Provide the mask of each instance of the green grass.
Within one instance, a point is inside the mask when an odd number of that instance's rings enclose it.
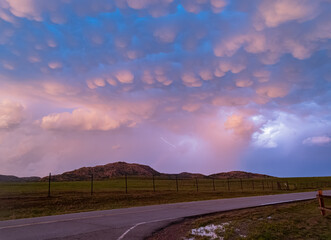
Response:
[[[241,239],[255,240],[272,239],[320,239],[331,240],[331,214],[322,217],[318,208],[317,200],[311,200],[309,201],[273,206],[269,206],[251,209],[248,209],[213,215],[214,216],[203,217],[192,221],[188,224],[186,224],[186,228],[191,229],[206,226],[212,224],[218,225],[224,223],[230,223],[225,227],[225,231],[218,232],[218,236],[224,238],[224,240]],[[194,239],[210,239],[207,237],[194,237],[189,229],[186,234],[186,237],[191,237]],[[160,236],[168,234],[164,231],[157,239],[164,239]],[[331,207],[331,201],[329,200],[325,203]]]
[[[93,188],[93,194],[91,197],[91,181],[62,182],[51,182],[51,197],[47,197],[48,193],[48,182],[18,183],[0,183],[0,220],[22,218],[87,211],[157,204],[225,198],[292,192],[305,191],[314,191],[321,187],[326,189],[331,187],[331,177],[319,178],[299,178],[277,179],[259,179],[227,180],[215,179],[213,184],[213,179],[198,179],[198,189],[195,179],[178,180],[178,193],[175,179],[165,179],[155,178],[155,193],[153,190],[153,183],[152,178],[128,177],[128,193],[126,193],[125,182],[125,178],[120,178],[103,181],[94,181]],[[278,189],[278,182],[279,182],[282,189]],[[287,181],[289,188],[287,188]]]

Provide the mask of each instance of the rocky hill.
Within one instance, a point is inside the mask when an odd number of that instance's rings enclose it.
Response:
[[[222,179],[225,178],[241,178],[245,179],[250,178],[267,178],[272,176],[267,175],[254,173],[241,171],[232,171],[230,172],[223,172],[210,175],[209,176],[209,177]]]
[[[108,164],[104,165],[101,165],[93,167],[85,167],[81,168],[61,174],[52,176],[52,181],[72,181],[89,180],[92,173],[94,178],[99,180],[112,178],[124,176],[126,175],[131,176],[157,176],[161,175],[160,173],[150,167],[146,165],[137,164],[133,164],[122,162],[116,162]],[[48,177],[44,177],[42,180],[44,181],[48,179]]]
[[[262,178],[271,177],[271,176],[260,174],[240,171],[224,172],[213,174],[208,176],[198,173],[194,173],[184,172],[177,174],[171,174],[161,173],[146,165],[132,163],[118,162],[92,167],[83,167],[75,170],[52,176],[52,181],[77,181],[90,180],[92,172],[95,180],[102,180],[119,177],[128,176],[134,176],[149,177],[156,176],[164,178],[175,179],[176,177],[179,179],[206,178],[217,178],[221,179],[232,178],[241,178],[245,179],[250,178]],[[20,177],[5,175],[0,175],[0,182],[13,182],[36,181],[48,181],[48,176],[44,177],[45,178],[34,177],[18,178]]]
[[[174,179],[178,178],[179,179],[185,179],[202,178],[208,178],[208,176],[198,173],[191,173],[187,172],[183,172],[178,174],[172,174],[162,173],[158,176],[162,178]]]
[[[102,180],[119,177],[128,176],[136,176],[147,177],[158,176],[164,178],[175,179],[176,177],[179,179],[206,178],[260,178],[271,177],[266,175],[247,172],[239,171],[225,172],[214,174],[207,176],[202,174],[196,173],[183,172],[178,174],[171,174],[161,173],[146,165],[132,163],[118,162],[92,167],[85,167],[81,168],[61,174],[52,176],[52,181],[74,181],[89,180],[93,172],[94,179]],[[42,181],[48,180],[48,177],[44,177]]]

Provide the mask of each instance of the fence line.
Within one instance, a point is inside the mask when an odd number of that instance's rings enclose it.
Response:
[[[208,178],[178,178],[178,176],[165,178],[166,177],[160,177],[153,175],[150,177],[130,176],[124,175],[123,177],[117,178],[107,179],[107,181],[95,179],[94,175],[90,174],[90,192],[91,196],[97,191],[99,182],[110,183],[112,184],[114,180],[116,183],[106,188],[104,186],[103,190],[110,191],[115,189],[120,190],[124,179],[125,193],[128,193],[129,189],[133,191],[154,191],[152,192],[170,191],[174,191],[174,183],[176,192],[190,191],[203,192],[217,191],[220,192],[234,192],[269,191],[287,191],[301,189],[308,189],[310,184],[310,188],[314,189],[322,186],[327,187],[331,187],[331,181],[325,181],[310,183],[290,182],[278,178],[262,179],[234,179],[226,178],[228,179]],[[51,197],[51,183],[55,185],[52,187],[52,191],[56,192],[56,182],[49,172],[48,185],[48,197]],[[79,188],[72,188],[73,192],[81,191],[85,192],[86,190]],[[64,183],[70,185],[70,183],[85,182],[83,181],[73,181]]]
[[[331,196],[325,195],[324,196],[322,190],[319,190],[317,196],[316,194],[319,204],[319,208],[321,212],[321,215],[325,217],[326,211],[330,211],[331,213],[331,208],[329,208],[325,207],[324,200],[324,198],[328,198],[331,199]]]

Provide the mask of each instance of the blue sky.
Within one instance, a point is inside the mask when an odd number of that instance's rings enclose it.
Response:
[[[146,164],[162,172],[176,173],[187,171],[208,174],[225,171],[243,170],[279,176],[330,176],[331,162],[331,41],[330,0],[266,0],[139,0],[92,1],[74,0],[0,0],[0,152],[1,174],[45,176],[48,172],[59,173],[76,168],[122,161]]]

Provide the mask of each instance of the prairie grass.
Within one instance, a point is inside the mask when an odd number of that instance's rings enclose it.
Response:
[[[331,239],[331,214],[322,217],[318,208],[318,204],[317,200],[311,200],[307,201],[280,205],[262,207],[251,209],[247,209],[218,214],[213,215],[196,219],[185,225],[187,229],[192,229],[200,227],[207,226],[212,224],[219,225],[226,223],[224,231],[216,232],[219,237],[224,240],[241,239],[253,240],[258,239],[262,240],[267,239],[314,239],[319,240],[326,239]],[[188,230],[185,237],[192,239],[210,239],[207,237],[193,236],[191,231]],[[160,236],[167,236],[167,229],[161,234],[150,239],[164,239]],[[331,206],[331,201],[327,200],[327,205]]]
[[[154,191],[152,178],[132,177],[128,177],[127,182],[127,194],[126,189],[125,178],[119,178],[93,182],[93,195],[91,195],[91,181],[61,182],[51,182],[51,196],[48,198],[48,182],[0,183],[0,220],[12,219],[88,211],[129,207],[158,204],[192,201],[214,199],[284,193],[288,192],[313,191],[320,188],[331,189],[331,177],[309,178],[278,178],[256,179],[213,179],[178,179],[176,185],[176,179],[167,179],[155,178],[154,181],[155,191]]]

